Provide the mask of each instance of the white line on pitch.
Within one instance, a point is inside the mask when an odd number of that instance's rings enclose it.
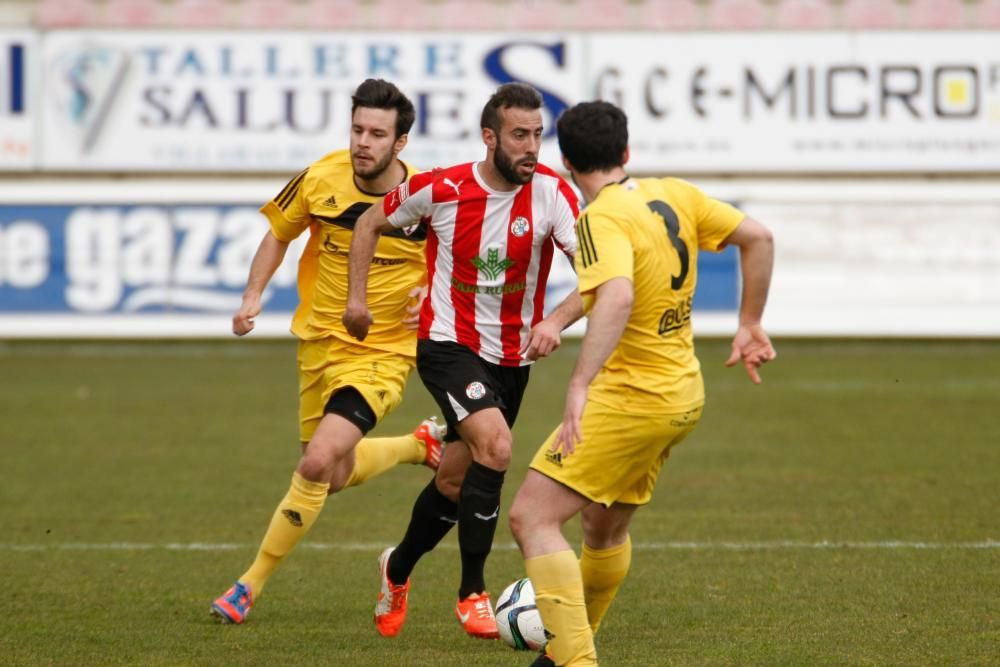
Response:
[[[699,551],[835,550],[981,550],[1000,549],[1000,540],[989,539],[972,542],[874,541],[791,541],[717,542],[679,541],[634,543],[633,548],[637,550],[654,551],[680,550]],[[68,542],[47,544],[26,544],[0,543],[0,551],[28,552],[33,551],[225,551],[257,548],[257,544],[243,543],[137,543],[133,542],[81,543]],[[300,548],[319,550],[354,551],[379,551],[387,545],[380,543],[307,543],[301,544]],[[516,545],[512,543],[501,543],[493,546],[499,550],[516,550]],[[457,544],[447,543],[438,546],[445,549],[457,549]]]

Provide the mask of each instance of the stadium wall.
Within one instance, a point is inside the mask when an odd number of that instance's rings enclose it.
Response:
[[[1000,324],[1000,63],[993,47],[1000,35],[992,31],[664,33],[638,32],[330,32],[53,30],[16,29],[0,32],[0,336],[226,336],[252,253],[266,225],[255,209],[308,162],[345,143],[350,93],[360,79],[379,75],[394,80],[417,101],[419,119],[404,157],[422,167],[472,159],[484,152],[475,129],[482,102],[499,83],[517,78],[531,82],[544,93],[546,125],[568,104],[598,96],[616,101],[630,114],[633,174],[680,174],[738,205],[776,230],[778,258],[767,324],[778,335],[999,336]],[[705,261],[694,318],[696,332],[721,335],[732,330],[739,287],[737,258],[731,252]],[[259,333],[281,336],[295,301],[293,264],[287,264],[276,277]],[[573,283],[572,273],[562,264],[553,279],[556,294]],[[550,134],[542,158],[556,163],[558,151]]]
[[[0,336],[228,336],[229,318],[238,305],[249,262],[267,224],[256,208],[284,185],[282,179],[131,181],[108,185],[79,180],[34,181],[5,186],[0,216]],[[910,336],[999,336],[1000,326],[1000,203],[994,183],[884,183],[854,180],[696,179],[710,194],[735,202],[774,229],[777,240],[776,270],[766,323],[777,335]],[[719,335],[733,331],[739,286],[737,257],[731,249],[719,256],[704,254],[693,321],[697,333]],[[263,335],[284,335],[296,301],[294,276],[301,245],[296,245],[273,280],[258,331]],[[575,278],[566,263],[558,263],[550,285],[550,304],[572,287]]]

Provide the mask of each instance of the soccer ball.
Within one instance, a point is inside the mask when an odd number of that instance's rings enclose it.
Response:
[[[546,633],[535,600],[535,594],[530,579],[522,578],[509,585],[498,598],[495,611],[500,638],[513,648],[520,650],[538,650],[546,644]]]

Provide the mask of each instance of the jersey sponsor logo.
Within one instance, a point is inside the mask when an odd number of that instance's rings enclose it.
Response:
[[[520,238],[524,236],[530,229],[530,223],[524,216],[518,216],[511,224],[511,232],[515,237]]]
[[[473,400],[478,400],[483,398],[486,394],[485,386],[480,381],[474,381],[467,386],[465,390],[467,397]]]
[[[329,235],[324,235],[323,249],[329,253],[345,257],[349,256],[349,249],[342,248],[333,241]],[[405,258],[385,258],[376,256],[372,258],[370,264],[377,266],[395,266],[407,263],[409,260]]]
[[[522,280],[520,281],[493,286],[483,286],[466,283],[456,278],[452,277],[451,282],[451,287],[456,290],[463,293],[483,294],[495,296],[520,292],[526,290],[526,281]]]
[[[498,248],[489,248],[487,252],[487,258],[485,261],[480,257],[477,256],[470,260],[472,264],[490,280],[495,280],[502,273],[515,264],[514,260],[507,258],[500,259],[500,252]]]
[[[335,195],[330,195],[322,204],[323,206],[331,208],[338,208],[338,206]]]
[[[689,297],[680,304],[674,307],[665,309],[661,316],[658,329],[658,335],[664,335],[681,329],[690,324],[692,308],[692,298]]]

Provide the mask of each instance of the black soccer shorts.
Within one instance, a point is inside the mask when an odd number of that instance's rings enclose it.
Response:
[[[450,442],[461,439],[455,426],[474,412],[493,407],[500,409],[508,426],[513,427],[526,389],[530,372],[530,366],[508,367],[490,363],[465,346],[454,342],[419,340],[417,347],[417,370],[426,388],[436,401],[444,416],[448,429],[445,441]]]

